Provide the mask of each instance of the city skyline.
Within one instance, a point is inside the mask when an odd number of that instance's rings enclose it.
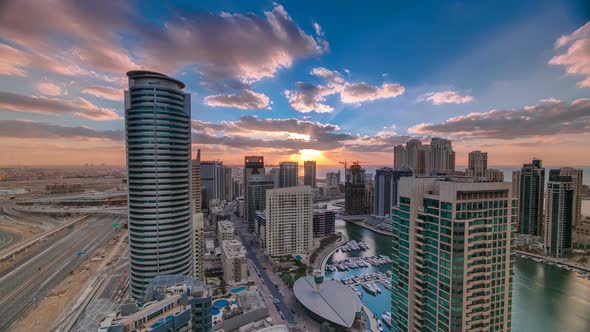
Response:
[[[8,1],[0,14],[0,55],[0,165],[78,165],[86,163],[125,165],[123,94],[126,70],[137,69],[156,70],[185,82],[192,101],[193,149],[200,148],[207,160],[223,160],[225,165],[239,165],[243,155],[265,155],[268,165],[286,161],[316,160],[319,165],[336,165],[343,160],[360,160],[363,164],[392,165],[393,147],[414,138],[427,143],[433,136],[450,139],[457,154],[457,165],[467,165],[467,152],[482,149],[494,157],[491,166],[513,166],[538,157],[548,166],[571,166],[590,165],[590,157],[584,150],[588,140],[590,72],[587,48],[590,43],[590,24],[583,1],[502,3],[433,3],[423,8],[391,6],[376,12],[374,5],[363,8],[325,4],[318,7],[303,2],[213,3],[181,3],[144,6],[137,3],[95,5],[89,2],[58,2]],[[197,32],[225,36],[214,43]],[[161,51],[166,48],[178,48],[174,55]],[[340,19],[350,21],[343,27]]]

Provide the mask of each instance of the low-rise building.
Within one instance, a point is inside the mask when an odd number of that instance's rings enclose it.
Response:
[[[221,242],[222,244],[222,252],[221,257],[224,273],[224,280],[229,284],[247,281],[248,277],[246,256],[246,251],[240,240],[226,240]]]
[[[76,331],[120,332],[124,331],[145,332],[191,331],[212,331],[212,300],[210,288],[198,280],[187,276],[175,275],[164,275],[155,277],[147,286],[143,300],[143,306],[138,308],[135,304],[120,305],[103,298],[89,305],[82,320],[78,324]]]
[[[233,223],[229,220],[219,220],[218,223],[217,231],[218,235],[218,241],[222,241],[231,240],[235,239],[235,228]]]

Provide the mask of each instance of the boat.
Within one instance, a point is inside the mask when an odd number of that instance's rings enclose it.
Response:
[[[377,293],[376,289],[372,287],[369,283],[364,283],[360,285],[369,293],[373,295],[376,295]]]
[[[381,293],[381,289],[374,283],[371,284],[371,285],[375,290],[377,293]]]
[[[379,331],[383,331],[384,330],[383,325],[381,322],[381,320],[378,320],[377,323],[378,323],[378,327]]]
[[[392,327],[391,316],[391,312],[386,312],[382,314],[382,320],[385,325],[389,327]]]

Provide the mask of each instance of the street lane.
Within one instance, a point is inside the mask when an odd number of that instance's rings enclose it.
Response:
[[[114,234],[112,223],[121,222],[121,217],[91,216],[85,221],[83,225],[77,228],[71,229],[70,233],[60,239],[22,264],[12,271],[0,278],[0,327],[0,331],[6,331],[53,288],[66,278],[72,270],[76,269],[80,264],[98,248],[104,245]],[[84,252],[85,256],[77,256],[78,252]]]
[[[252,261],[260,273],[260,277],[264,282],[273,297],[278,300],[277,306],[286,321],[292,325],[297,325],[297,320],[290,310],[289,306],[285,303],[285,299],[276,287],[274,283],[268,275],[266,270],[250,244],[251,236],[247,231],[247,226],[242,220],[232,216],[232,220],[236,226],[236,229],[246,249],[246,257]],[[295,331],[299,329],[291,329]]]

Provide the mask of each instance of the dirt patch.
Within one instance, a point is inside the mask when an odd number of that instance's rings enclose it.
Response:
[[[16,224],[2,222],[0,225],[0,231],[18,234],[21,236],[21,242],[29,239],[35,236],[44,232],[42,228],[35,225],[28,225],[30,226],[20,224]]]

